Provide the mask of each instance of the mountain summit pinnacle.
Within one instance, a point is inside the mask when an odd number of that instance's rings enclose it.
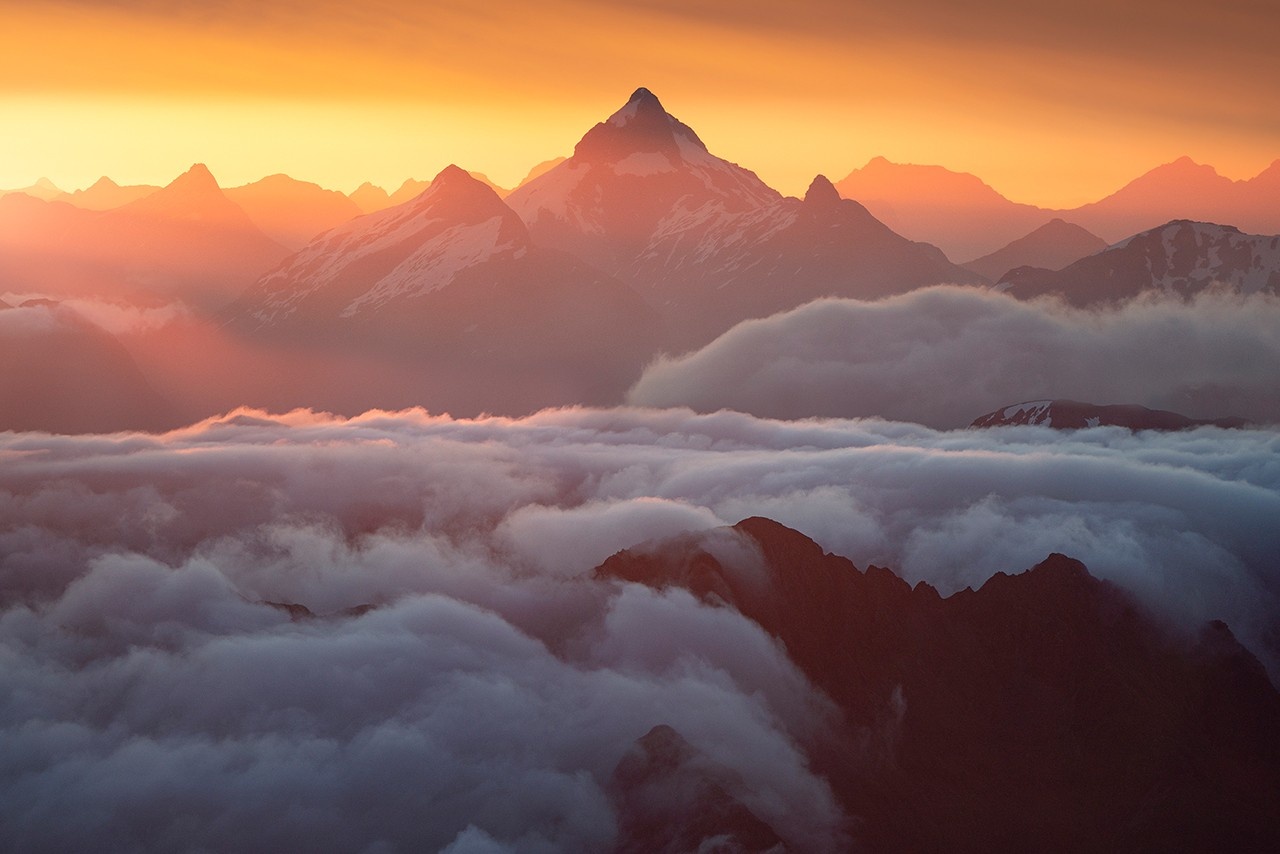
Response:
[[[805,206],[829,208],[839,204],[840,196],[832,183],[823,175],[819,174],[812,181],[804,197]]]
[[[652,119],[657,117],[666,118],[666,111],[657,97],[647,88],[642,87],[635,90],[624,106],[611,116],[607,123],[616,127],[623,127],[629,124],[638,117]]]

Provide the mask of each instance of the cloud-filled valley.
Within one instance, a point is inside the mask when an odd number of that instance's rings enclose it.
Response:
[[[652,362],[628,395],[633,403],[655,406],[689,406],[702,411],[730,408],[769,417],[881,417],[913,421],[941,428],[964,426],[984,411],[1021,401],[1045,398],[1132,402],[1201,417],[1236,415],[1262,423],[1280,422],[1280,301],[1270,294],[1241,295],[1222,291],[1208,291],[1189,300],[1151,294],[1110,309],[1074,309],[1054,300],[1020,301],[996,292],[940,286],[874,302],[822,300],[767,318],[745,322],[700,350]]]
[[[8,433],[0,442],[0,509],[8,523],[0,537],[3,764],[4,823],[14,850],[140,846],[177,850],[196,837],[215,847],[275,846],[377,851],[456,844],[452,850],[599,850],[613,844],[616,822],[607,792],[610,771],[632,741],[663,722],[738,774],[756,810],[802,851],[841,848],[848,827],[824,780],[809,767],[802,746],[831,724],[831,710],[774,640],[746,618],[679,592],[592,580],[591,569],[619,548],[761,514],[779,519],[859,564],[883,564],[949,593],[1001,571],[1020,572],[1054,550],[1077,556],[1183,632],[1217,617],[1276,668],[1280,482],[1275,433],[1211,428],[1167,434],[1098,428],[1065,436],[1041,427],[945,432],[889,421],[770,421],[733,413],[568,409],[517,419],[456,420],[412,410],[343,419],[300,411],[280,416],[244,411],[165,435],[59,436]],[[273,603],[303,605],[319,617],[295,621]]]
[[[544,161],[510,192],[459,165],[387,190],[367,182],[349,196],[280,174],[227,190],[199,163],[165,186],[98,184],[67,194],[47,180],[0,196],[0,851],[616,852],[1274,850],[1280,824],[1280,342],[1280,236],[1273,235],[1280,162],[1242,182],[1183,157],[1071,212],[1013,203],[972,175],[875,159],[835,184],[819,173],[802,198],[784,197],[747,167],[720,157],[644,87],[560,157]]]

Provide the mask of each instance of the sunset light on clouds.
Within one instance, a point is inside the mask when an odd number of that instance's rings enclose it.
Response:
[[[1280,94],[1275,1],[1166,2],[588,0],[0,0],[0,854],[304,851],[310,854],[952,854],[1280,851]]]
[[[163,183],[195,161],[207,162],[224,185],[242,184],[279,171],[346,191],[367,180],[393,188],[409,177],[425,179],[451,161],[485,173],[503,186],[514,186],[536,162],[569,153],[577,130],[640,84],[658,92],[676,116],[698,116],[700,132],[721,155],[748,166],[785,192],[800,193],[815,170],[839,177],[880,154],[895,162],[934,163],[978,175],[1013,200],[1063,207],[1096,200],[1144,170],[1186,154],[1236,179],[1252,177],[1278,157],[1280,76],[1269,35],[1280,25],[1280,9],[1267,1],[1222,4],[1065,2],[955,4],[931,0],[773,4],[635,2],[602,3],[555,0],[546,3],[286,2],[0,2],[5,28],[0,64],[0,108],[7,132],[0,144],[0,187],[25,186],[46,175],[67,190],[87,186],[105,173],[122,183]]]

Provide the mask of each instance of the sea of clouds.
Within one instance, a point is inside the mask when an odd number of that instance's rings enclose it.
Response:
[[[838,299],[819,300],[773,317],[743,322],[696,352],[657,359],[628,393],[630,403],[651,406],[688,406],[703,412],[727,408],[768,417],[885,417],[945,428],[966,426],[980,415],[1026,400],[1063,398],[1101,404],[1138,404],[1205,419],[1235,415],[1270,425],[1280,421],[1280,297],[1262,292],[1246,296],[1215,287],[1189,300],[1154,292],[1113,307],[1080,310],[1048,298],[1025,302],[992,290],[940,285],[873,302]]]
[[[645,540],[769,515],[863,566],[875,562],[949,593],[1062,551],[1127,589],[1177,628],[1221,617],[1276,673],[1280,580],[1280,433],[1259,429],[1136,434],[1113,427],[1065,433],[1034,427],[949,431],[880,420],[774,421],[735,412],[559,409],[519,419],[456,420],[415,410],[340,418],[304,411],[275,415],[245,410],[164,435],[0,435],[0,822],[8,851],[100,850],[549,851],[608,849],[618,830],[607,788],[613,766],[638,736],[664,722],[741,778],[740,797],[800,851],[841,848],[849,827],[825,782],[807,767],[804,750],[832,725],[832,711],[770,638],[736,613],[702,604],[686,594],[592,580],[591,569],[613,552]],[[297,621],[270,602],[302,604],[321,617]]]

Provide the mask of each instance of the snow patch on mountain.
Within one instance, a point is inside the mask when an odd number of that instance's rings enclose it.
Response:
[[[674,171],[675,167],[666,155],[656,152],[636,152],[619,161],[614,167],[615,174],[622,175],[643,176]]]
[[[1037,400],[1015,404],[1002,409],[1000,417],[1006,423],[1052,426],[1052,416],[1050,412],[1053,400]]]
[[[504,217],[496,216],[478,224],[461,224],[448,227],[426,242],[369,290],[352,301],[341,313],[341,317],[351,317],[363,310],[380,308],[395,299],[421,296],[447,286],[460,271],[515,249],[514,242],[499,243]]]

